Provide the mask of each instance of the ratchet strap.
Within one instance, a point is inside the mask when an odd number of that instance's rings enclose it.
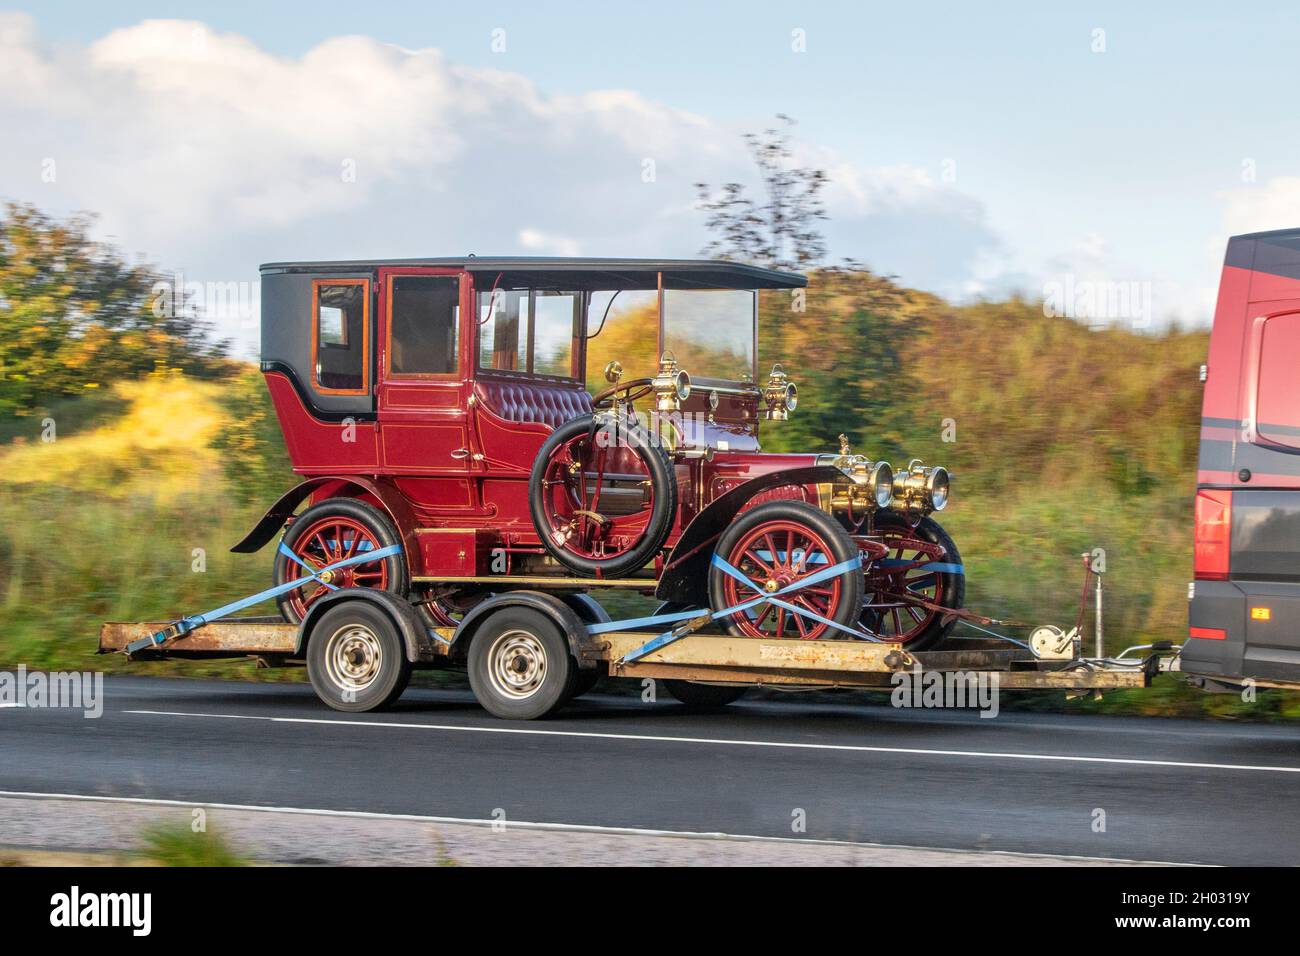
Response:
[[[712,621],[764,604],[771,604],[798,615],[847,633],[856,638],[879,642],[879,637],[864,630],[845,626],[807,609],[781,599],[802,589],[860,569],[862,565],[861,555],[822,569],[771,593],[750,579],[719,555],[714,554],[712,564],[757,595],[730,607],[714,611],[700,609],[656,615],[588,626],[588,634],[596,634],[657,624],[677,623],[675,627],[658,635],[624,656],[619,663],[631,663],[698,630]]]
[[[157,647],[171,640],[180,639],[202,626],[295,589],[313,581],[331,590],[338,589],[320,577],[325,573],[356,565],[383,559],[401,553],[402,547],[398,544],[364,552],[314,570],[290,551],[281,540],[279,550],[308,571],[306,575],[262,591],[205,613],[189,616],[173,622],[153,634],[127,644],[123,652],[128,655]]]

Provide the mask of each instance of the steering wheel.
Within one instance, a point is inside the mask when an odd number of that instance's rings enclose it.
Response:
[[[631,401],[641,397],[652,390],[653,378],[639,378],[623,382],[617,382],[596,394],[593,398],[593,405],[597,407],[603,407],[605,403],[609,403],[620,391],[630,392],[623,401]],[[635,394],[630,393],[635,389],[641,389]]]

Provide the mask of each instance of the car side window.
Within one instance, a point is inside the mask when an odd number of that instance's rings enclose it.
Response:
[[[1257,433],[1265,441],[1284,446],[1300,448],[1300,371],[1300,312],[1270,317],[1264,324],[1260,348],[1255,416]]]
[[[365,393],[369,387],[368,364],[369,342],[369,282],[363,278],[313,281],[313,358],[315,385],[323,393]]]
[[[528,371],[528,349],[530,333],[530,296],[528,290],[497,290],[479,294],[479,367],[483,368],[516,371]]]
[[[478,295],[478,366],[482,368],[524,372],[555,377],[573,376],[572,349],[583,299],[577,291],[496,289]]]
[[[458,365],[459,282],[455,276],[398,276],[393,278],[390,295],[388,362],[388,372],[395,376],[447,375],[456,373]]]

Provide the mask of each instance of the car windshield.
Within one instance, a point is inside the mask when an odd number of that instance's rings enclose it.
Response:
[[[607,362],[617,361],[624,367],[624,380],[655,376],[658,364],[658,293],[653,290],[625,290],[617,292],[600,291],[592,294],[588,314],[588,330],[586,376],[588,389],[594,393],[607,387],[603,372]]]
[[[733,381],[753,381],[754,370],[755,292],[743,290],[666,290],[663,294],[663,324],[665,348],[673,353],[680,366],[696,378],[715,378]]]

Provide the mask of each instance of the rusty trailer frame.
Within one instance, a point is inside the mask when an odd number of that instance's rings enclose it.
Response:
[[[999,688],[1077,691],[1145,687],[1163,667],[1155,657],[1123,663],[1082,659],[1040,660],[1025,650],[976,645],[968,649],[909,652],[898,644],[827,640],[764,640],[703,633],[691,634],[627,664],[622,658],[655,635],[646,632],[620,631],[578,637],[581,659],[610,677],[667,679],[766,686],[891,689],[893,674],[918,668],[925,672],[997,673]],[[274,618],[242,618],[210,623],[185,636],[183,640],[131,655],[137,660],[255,658],[272,665],[301,664],[299,626]],[[166,622],[106,623],[100,628],[99,653],[123,653],[128,644],[165,628]],[[434,665],[451,663],[456,628],[431,628],[438,639]]]

